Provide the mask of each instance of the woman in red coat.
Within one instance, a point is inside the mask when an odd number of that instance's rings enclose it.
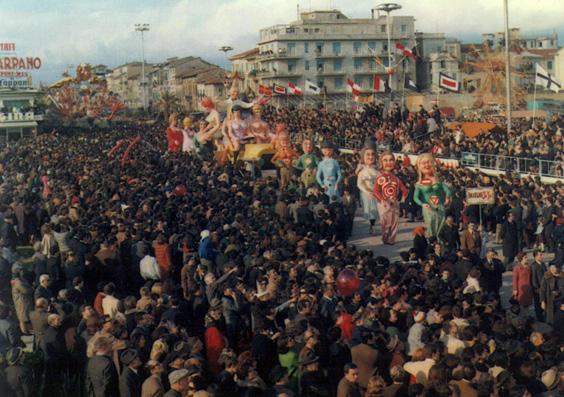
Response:
[[[524,253],[520,253],[517,257],[518,265],[513,270],[513,296],[519,303],[522,308],[527,308],[531,306],[533,302],[533,292],[531,284],[531,268],[528,263],[527,255]]]
[[[165,281],[170,275],[171,269],[172,267],[171,252],[169,244],[167,243],[164,235],[160,234],[157,238],[153,243],[153,248],[155,253],[155,257],[160,270],[161,277],[161,281]]]
[[[210,309],[208,313],[205,317],[205,327],[206,325],[205,338],[206,356],[209,368],[212,373],[217,376],[221,371],[221,366],[218,361],[222,351],[227,345],[226,339],[222,331],[224,327],[224,322],[222,314],[222,309],[221,302],[214,302],[212,301]]]

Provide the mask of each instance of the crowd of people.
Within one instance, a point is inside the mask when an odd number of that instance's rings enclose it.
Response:
[[[277,109],[271,107],[267,109],[267,120],[286,123],[291,131],[314,136],[320,140],[327,137],[337,138],[351,148],[360,148],[366,137],[374,136],[380,145],[387,147],[397,152],[412,154],[430,152],[439,157],[461,158],[461,152],[470,152],[529,159],[555,161],[556,165],[550,171],[559,176],[564,176],[564,152],[562,132],[564,125],[564,119],[558,114],[553,116],[546,122],[523,119],[515,120],[510,134],[503,128],[496,128],[490,132],[480,134],[475,137],[467,137],[457,123],[447,128],[439,108],[435,105],[429,112],[422,105],[417,113],[396,105],[387,111],[382,104],[364,106],[361,111],[340,110],[336,111],[327,111],[323,109]],[[521,166],[522,170],[535,172],[534,166],[538,174],[538,163]],[[499,122],[497,118],[489,117],[482,121]]]
[[[272,177],[255,179],[235,157],[220,163],[210,155],[169,149],[183,136],[170,129],[168,147],[163,125],[114,121],[111,131],[59,131],[19,141],[0,152],[0,284],[0,316],[1,396],[177,397],[182,396],[336,396],[340,397],[409,396],[558,396],[564,394],[564,331],[563,214],[563,186],[542,184],[538,178],[509,175],[492,178],[466,169],[437,168],[449,197],[444,206],[445,222],[433,233],[422,227],[414,228],[414,245],[395,261],[348,243],[359,201],[357,155],[340,155],[323,145],[323,161],[337,161],[341,172],[336,186],[326,185],[328,175],[305,186],[299,173],[288,166],[285,180]],[[289,133],[300,138],[343,136],[388,143],[391,148],[413,144],[413,152],[427,150],[445,139],[459,151],[464,145],[444,135],[439,117],[434,124],[423,113],[407,115],[397,106],[387,116],[381,108],[368,106],[363,113],[265,109],[266,124],[285,123]],[[415,198],[418,170],[408,161],[393,160],[390,169],[406,188],[399,215],[413,222],[423,214]],[[556,123],[531,129],[537,138],[496,140],[495,144],[541,150],[535,139],[554,142],[547,147],[561,157],[561,137]],[[495,186],[496,204],[482,208],[465,204],[465,187]],[[215,114],[196,124],[195,146],[206,146],[220,127]],[[501,304],[502,272],[513,268],[513,296],[508,307]],[[358,288],[346,292],[339,277],[344,269],[353,271]],[[488,246],[489,235],[503,243],[503,263]],[[237,120],[228,126],[228,137],[236,136]],[[545,265],[543,254],[548,251],[556,258]],[[488,145],[484,137],[466,145]],[[524,249],[535,246],[533,258]]]

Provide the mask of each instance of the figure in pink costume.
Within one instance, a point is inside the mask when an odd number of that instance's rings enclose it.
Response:
[[[374,195],[377,200],[377,207],[380,219],[382,234],[382,240],[384,244],[394,245],[399,221],[400,207],[398,199],[399,194],[401,191],[402,202],[407,197],[407,189],[400,179],[392,173],[395,167],[395,159],[393,153],[386,151],[380,155],[380,174],[376,179],[374,186]]]
[[[249,124],[249,135],[254,138],[254,142],[257,144],[267,144],[271,143],[271,134],[269,125],[261,118],[262,110],[261,106],[259,104],[255,104],[252,108],[253,114]]]

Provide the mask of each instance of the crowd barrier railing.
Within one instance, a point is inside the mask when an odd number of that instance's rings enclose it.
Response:
[[[521,174],[537,175],[542,177],[561,178],[564,176],[564,162],[560,161],[554,161],[539,159],[524,158],[520,157],[499,155],[470,152],[462,152],[460,162],[462,166],[493,170],[501,172],[515,172]]]

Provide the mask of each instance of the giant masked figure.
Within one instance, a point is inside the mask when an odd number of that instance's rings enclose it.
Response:
[[[380,156],[380,173],[377,177],[374,186],[374,196],[377,201],[377,205],[382,231],[382,240],[384,244],[394,245],[398,227],[400,211],[400,205],[398,200],[401,192],[401,199],[405,200],[407,193],[407,189],[400,179],[393,173],[395,166],[395,159],[393,153],[385,150]]]
[[[424,221],[431,236],[437,236],[444,222],[445,216],[445,205],[449,205],[451,194],[450,189],[440,180],[436,170],[436,163],[433,155],[429,153],[419,155],[416,163],[418,174],[418,180],[415,186],[414,197],[414,201],[423,208]]]
[[[310,139],[305,139],[302,143],[302,147],[303,153],[295,165],[295,168],[301,172],[300,179],[306,190],[307,189],[316,182],[316,169],[319,162],[319,158],[318,158],[313,151],[314,149],[314,145]]]
[[[325,140],[321,149],[323,157],[322,161],[318,165],[316,177],[318,183],[324,190],[325,194],[331,198],[335,197],[338,199],[340,195],[339,190],[339,184],[342,180],[342,175],[339,163],[334,158],[334,149],[331,143]]]
[[[357,186],[360,191],[364,217],[370,222],[370,233],[374,233],[375,224],[378,217],[378,212],[376,207],[377,201],[373,194],[375,181],[378,174],[375,167],[376,157],[376,147],[372,144],[368,144],[361,150],[361,163],[357,169]]]

